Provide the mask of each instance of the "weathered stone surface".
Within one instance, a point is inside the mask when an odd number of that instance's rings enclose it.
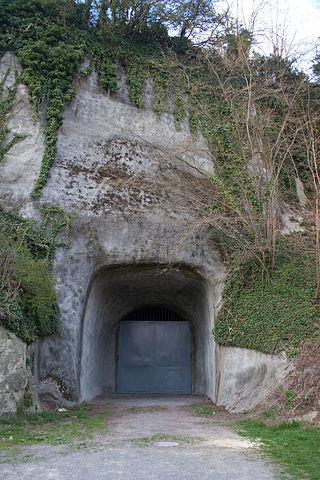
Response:
[[[28,136],[12,148],[0,167],[0,200],[8,206],[16,205],[25,216],[39,221],[39,208],[57,204],[71,216],[71,227],[67,234],[70,247],[58,249],[54,263],[62,325],[61,334],[41,340],[34,365],[42,393],[48,392],[59,401],[59,393],[69,400],[88,400],[98,394],[115,390],[117,333],[120,320],[131,310],[145,304],[160,304],[176,310],[190,322],[192,333],[192,380],[194,392],[204,394],[231,409],[248,409],[253,403],[253,397],[267,393],[265,386],[270,378],[281,380],[284,367],[281,362],[267,362],[254,351],[215,349],[212,333],[214,318],[221,300],[225,270],[219,254],[213,247],[203,211],[211,199],[211,184],[207,177],[215,172],[213,160],[203,138],[190,134],[187,119],[177,129],[171,113],[163,113],[159,119],[152,110],[153,98],[152,82],[148,81],[146,87],[146,107],[142,112],[130,104],[124,73],[119,69],[119,91],[112,97],[99,91],[97,74],[81,79],[74,101],[65,109],[63,125],[59,132],[57,147],[58,151],[47,185],[40,200],[31,201],[29,196],[40,168],[44,140],[38,124],[33,123],[31,110],[24,87],[19,87],[20,106],[13,116],[10,125],[11,130],[18,129]],[[10,63],[16,65],[14,56],[6,54],[1,63],[2,75]]]
[[[89,399],[98,394],[115,389],[116,338],[119,322],[129,309],[144,303],[153,304],[161,302],[172,308],[180,306],[182,313],[197,324],[194,363],[194,390],[214,398],[215,379],[213,328],[213,311],[220,299],[224,269],[217,252],[209,248],[210,241],[203,217],[203,198],[210,195],[210,182],[206,177],[213,172],[213,162],[203,138],[190,134],[187,122],[182,123],[180,131],[176,128],[173,116],[167,113],[158,118],[150,108],[140,111],[129,103],[123,73],[119,76],[120,91],[111,98],[99,90],[96,72],[90,78],[82,80],[76,98],[66,110],[64,123],[59,133],[57,157],[41,199],[42,204],[58,203],[64,209],[75,214],[72,223],[69,252],[60,249],[55,260],[55,271],[59,286],[59,300],[62,318],[62,331],[60,336],[47,339],[40,344],[40,377],[46,381],[51,378],[60,386],[67,398]]]
[[[217,404],[225,406],[228,411],[233,412],[238,412],[252,409],[275,391],[282,383],[292,367],[284,353],[279,355],[269,355],[251,350],[235,347],[229,347],[217,346],[217,362],[219,366],[218,384],[217,391]]]
[[[15,413],[18,406],[22,403],[27,383],[26,354],[26,345],[12,333],[0,326],[0,415],[3,414]]]
[[[27,88],[23,85],[19,83],[13,110],[8,125],[9,132],[7,140],[8,142],[15,132],[25,137],[24,139],[15,144],[5,156],[4,160],[0,164],[0,188],[2,201],[9,205],[15,205],[19,202],[28,203],[30,194],[40,170],[41,162],[44,149],[44,140],[42,131],[43,127],[39,121],[35,123],[33,118],[31,105],[28,96]],[[20,72],[21,68],[18,63],[16,57],[12,53],[8,52],[0,59],[0,79],[9,71],[4,87],[4,95],[8,87],[12,86],[15,80],[15,72]]]

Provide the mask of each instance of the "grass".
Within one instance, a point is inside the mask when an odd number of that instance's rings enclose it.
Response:
[[[220,410],[216,407],[212,405],[209,405],[205,403],[195,403],[191,405],[191,408],[196,415],[198,415],[208,417],[212,417],[215,413],[219,411]]]
[[[138,413],[159,412],[166,411],[167,409],[167,407],[156,405],[155,406],[141,407],[130,407],[125,410],[125,413],[135,413],[140,414]]]
[[[266,410],[265,410],[261,412],[261,417],[264,419],[275,419],[276,417],[276,412],[274,407],[271,408]]]
[[[264,423],[254,419],[246,419],[238,422],[237,424],[240,428],[240,434],[253,440],[258,442],[261,446],[262,451],[269,455],[276,463],[283,467],[282,473],[289,474],[295,479],[299,480],[303,479],[316,480],[320,480],[320,431],[319,427],[309,428],[302,426],[298,421],[282,422],[275,425],[268,426]]]
[[[15,449],[10,449],[10,452],[6,451],[6,457],[0,457],[0,465],[7,464],[11,464],[11,465],[24,463],[28,463],[33,461],[40,460],[41,457],[38,457],[32,454],[24,455],[19,451]]]
[[[76,405],[71,411],[55,412],[49,412],[45,411],[38,414],[25,414],[21,413],[14,417],[0,420],[0,449],[21,445],[28,445],[38,443],[47,443],[53,445],[67,444],[71,445],[75,440],[86,441],[92,439],[94,433],[97,432],[105,433],[107,428],[106,419],[110,414],[109,410],[104,410],[95,415],[90,414],[91,408],[88,404]]]

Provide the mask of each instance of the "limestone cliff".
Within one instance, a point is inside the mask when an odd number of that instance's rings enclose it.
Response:
[[[26,137],[12,147],[0,166],[0,199],[8,207],[18,207],[21,214],[39,222],[42,208],[56,204],[72,218],[68,238],[68,247],[57,250],[54,262],[62,324],[61,334],[40,340],[38,347],[38,362],[32,366],[39,381],[57,385],[68,400],[88,400],[99,394],[116,391],[117,339],[119,321],[129,312],[142,305],[164,305],[181,313],[190,323],[192,334],[192,392],[204,394],[226,406],[237,389],[245,389],[245,384],[258,374],[260,388],[269,383],[277,365],[280,379],[286,366],[282,359],[263,356],[240,372],[234,363],[222,360],[229,350],[216,350],[212,334],[214,318],[220,303],[225,271],[219,252],[213,248],[202,212],[211,195],[209,176],[214,173],[214,161],[202,136],[191,134],[186,120],[178,129],[170,110],[159,117],[152,110],[153,98],[152,83],[148,81],[145,89],[146,109],[140,110],[130,104],[123,70],[118,70],[118,92],[111,97],[99,89],[96,71],[78,81],[77,94],[64,113],[64,121],[58,135],[57,154],[48,182],[40,199],[31,200],[30,195],[40,169],[43,150],[43,140],[41,118],[34,124],[26,89],[19,85],[16,103],[9,126],[11,132],[19,131]],[[1,59],[1,74],[11,67],[7,83],[13,82],[13,68],[19,68],[13,55],[8,53]],[[236,363],[242,363],[242,357],[251,354],[239,349]],[[252,405],[255,394],[253,389],[248,402]]]

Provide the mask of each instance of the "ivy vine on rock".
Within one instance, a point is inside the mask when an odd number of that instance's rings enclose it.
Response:
[[[210,186],[210,199],[196,212],[211,233],[211,237],[224,257],[235,283],[230,282],[225,291],[224,303],[217,321],[215,333],[218,343],[245,346],[270,352],[299,338],[307,338],[307,321],[298,305],[288,297],[294,292],[313,326],[319,324],[319,312],[311,300],[314,274],[310,252],[316,250],[317,299],[320,291],[319,159],[319,84],[310,82],[304,74],[295,70],[289,60],[276,55],[266,57],[250,51],[253,41],[250,32],[233,27],[230,21],[215,24],[217,36],[209,40],[205,48],[194,45],[186,36],[208,20],[206,10],[199,16],[190,14],[190,2],[181,2],[178,17],[164,1],[141,10],[131,3],[30,0],[3,0],[0,15],[0,52],[11,50],[15,52],[22,67],[22,73],[3,96],[7,73],[1,81],[0,126],[0,160],[20,138],[16,133],[10,137],[8,125],[15,100],[18,82],[23,82],[28,88],[36,117],[41,107],[45,113],[44,150],[40,174],[31,194],[33,198],[39,197],[48,180],[57,150],[57,139],[65,107],[75,96],[75,80],[91,74],[96,68],[101,90],[111,94],[117,91],[117,67],[125,68],[131,103],[139,109],[144,109],[144,92],[146,80],[152,77],[155,95],[154,110],[158,117],[172,105],[176,128],[188,117],[190,133],[201,133],[206,140],[215,169]],[[307,201],[303,211],[299,210],[307,233],[302,250],[287,238],[293,253],[299,255],[299,261],[288,258],[283,262],[283,209],[286,204],[294,212],[300,209],[295,180],[303,180]],[[44,213],[44,222],[39,236],[48,259],[53,257],[53,239],[62,226],[68,229],[68,219],[60,218],[59,212]],[[180,37],[170,37],[166,26],[174,24],[180,30]],[[13,258],[19,258],[20,253],[13,253],[16,237],[5,247]],[[28,233],[23,235],[23,248],[29,249]],[[298,270],[299,263],[307,281],[305,288]],[[90,59],[89,66],[81,71],[81,66],[87,55]],[[289,301],[285,304],[276,298],[277,292]],[[27,259],[34,254],[22,249]],[[284,291],[280,289],[279,278],[283,284]],[[284,325],[291,320],[291,328]],[[317,328],[311,327],[311,336]]]
[[[57,236],[64,228],[67,242],[70,219],[58,206],[52,206],[43,210],[43,219],[42,224],[38,230],[28,221],[20,217],[15,212],[8,212],[0,207],[0,246],[2,254],[0,261],[0,324],[12,331],[26,343],[34,342],[41,336],[58,333],[60,328],[58,303],[55,287],[55,282],[52,271],[52,263],[56,249],[66,243],[57,241]]]
[[[8,124],[12,116],[12,112],[15,105],[16,99],[17,89],[20,82],[20,78],[17,72],[15,72],[15,80],[12,86],[10,86],[5,89],[5,83],[7,79],[10,72],[10,68],[8,68],[0,82],[0,164],[3,159],[6,153],[18,142],[25,137],[16,132],[11,135],[10,129],[8,128]]]

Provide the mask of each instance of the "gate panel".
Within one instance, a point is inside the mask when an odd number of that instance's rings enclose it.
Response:
[[[117,386],[117,391],[121,393],[191,393],[191,369],[190,346],[190,328],[188,322],[174,322],[124,321],[120,323],[119,340],[119,352]]]
[[[154,341],[154,322],[134,322],[128,321],[120,323],[119,340],[119,354],[118,367],[117,390],[122,393],[143,393],[147,391],[148,385],[151,393],[155,390],[154,368],[154,352],[155,348]]]
[[[191,393],[190,336],[190,330],[188,322],[159,322],[155,324],[155,359],[157,367],[155,373],[159,390],[162,393]]]
[[[160,366],[167,366],[171,365],[182,366],[188,365],[190,356],[190,331],[188,322],[160,322],[155,324],[155,344],[156,364]]]
[[[156,381],[154,375],[154,370],[153,366],[140,366],[138,367],[126,365],[127,366],[119,365],[118,370],[117,393],[156,393]]]
[[[154,322],[134,322],[128,321],[126,322],[121,322],[119,336],[119,357],[121,357],[120,365],[130,365],[134,366],[143,365],[152,365],[153,363],[155,346],[154,343]]]

